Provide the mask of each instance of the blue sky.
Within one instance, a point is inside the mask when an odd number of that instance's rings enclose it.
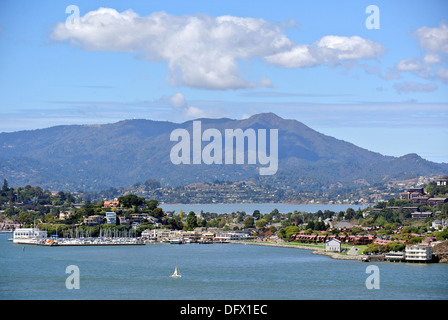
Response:
[[[262,112],[273,112],[282,117],[300,121],[318,131],[386,155],[399,156],[409,153],[417,153],[426,159],[438,162],[448,162],[448,2],[444,1],[196,1],[39,1],[7,0],[0,2],[0,132],[34,129],[65,124],[110,123],[125,119],[140,118],[181,122],[200,117],[225,117],[240,119]],[[379,8],[379,29],[367,29],[366,20],[372,14],[365,11],[370,4]],[[66,10],[71,4],[79,10],[79,20],[70,20],[75,12]]]

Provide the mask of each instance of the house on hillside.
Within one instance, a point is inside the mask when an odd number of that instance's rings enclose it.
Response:
[[[433,216],[432,212],[428,211],[429,212],[415,212],[411,213],[411,215],[412,219],[425,219]]]
[[[104,201],[103,207],[112,208],[119,208],[120,206],[120,205],[119,201]]]
[[[412,203],[417,204],[427,205],[428,203],[429,198],[430,200],[430,196],[426,195],[428,196],[420,196],[412,198]]]
[[[435,197],[433,198],[429,198],[427,203],[428,203],[429,206],[436,206],[440,204],[441,205],[448,203],[448,198]]]
[[[59,218],[60,220],[64,220],[69,218],[75,214],[75,212],[73,211],[61,211],[59,214]]]
[[[333,227],[339,230],[350,230],[354,227],[353,226],[351,223],[344,221],[338,223]]]
[[[108,224],[116,224],[116,213],[114,212],[106,212],[106,220]]]
[[[84,219],[84,224],[90,226],[100,225],[103,222],[104,218],[102,215],[93,215]]]
[[[446,220],[442,219],[443,220],[438,220],[438,219],[433,221],[431,226],[436,230],[442,230],[447,228],[447,224],[448,224]]]
[[[424,189],[422,188],[411,188],[406,191],[401,193],[400,192],[400,196],[401,200],[409,200],[413,199],[418,198],[425,195]]]

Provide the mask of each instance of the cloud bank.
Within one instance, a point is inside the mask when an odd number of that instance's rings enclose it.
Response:
[[[438,80],[447,83],[448,81],[448,69],[445,67],[448,60],[448,27],[444,22],[440,22],[439,27],[434,27],[432,28],[425,26],[418,28],[412,35],[417,39],[424,54],[423,58],[408,58],[400,60],[395,66],[395,70],[399,72],[409,72],[423,79],[430,80]],[[414,84],[412,90],[407,90],[408,92],[417,91],[423,91],[430,92],[437,87],[433,83],[432,86],[427,85],[423,86]]]
[[[326,63],[334,64],[344,60],[371,59],[379,58],[386,49],[381,45],[358,36],[349,37],[332,35],[325,36],[310,45],[296,43],[285,35],[280,24],[276,25],[259,18],[246,18],[231,16],[212,17],[207,15],[193,15],[175,16],[162,12],[156,12],[143,18],[132,10],[119,12],[111,8],[100,8],[82,15],[77,24],[56,23],[50,36],[53,40],[60,41],[68,40],[72,45],[76,45],[90,51],[112,51],[133,53],[150,61],[167,63],[169,74],[168,78],[170,85],[217,90],[250,88],[257,87],[274,87],[274,83],[264,76],[256,82],[247,79],[241,73],[240,63],[252,58],[258,58],[266,63],[281,67],[290,68],[310,67]]]

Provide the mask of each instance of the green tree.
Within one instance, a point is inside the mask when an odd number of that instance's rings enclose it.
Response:
[[[118,198],[119,201],[121,206],[125,208],[131,208],[134,206],[140,206],[144,204],[145,204],[146,200],[144,198],[140,197],[137,196],[133,194],[128,194],[130,195],[123,196]]]
[[[448,203],[444,203],[446,204],[443,204],[441,210],[441,214],[446,215],[448,214]]]
[[[365,248],[364,253],[369,253],[378,252],[380,251],[379,246],[378,244],[372,244],[368,245],[366,249]]]
[[[22,224],[31,224],[33,220],[31,213],[23,211],[18,215],[17,220],[19,222]]]
[[[163,209],[158,207],[153,210],[149,212],[149,214],[158,219],[162,218],[164,216]]]
[[[353,226],[352,230],[351,228],[351,233],[352,235],[356,235],[360,234],[364,232],[364,229],[361,227],[357,226]]]
[[[195,213],[193,211],[189,211],[191,212],[187,215],[186,224],[187,231],[188,230],[192,230],[198,226],[197,219]]]
[[[253,228],[254,226],[254,217],[252,216],[247,216],[244,220],[243,222],[244,226],[244,228]]]
[[[146,205],[149,210],[153,210],[157,208],[159,203],[158,202],[157,200],[150,200],[146,202]]]
[[[300,230],[299,227],[292,225],[287,227],[285,227],[283,233],[282,231],[283,236],[282,238],[288,241],[290,240],[292,235],[299,233]]]
[[[386,246],[386,251],[403,251],[405,248],[405,244],[401,243],[403,242],[396,241],[395,241],[388,243]]]
[[[7,179],[4,179],[3,185],[2,188],[2,192],[4,193],[8,191],[9,190],[8,185]]]
[[[353,218],[356,213],[354,209],[350,208],[349,207],[346,211],[345,217],[347,221],[348,220],[349,220]]]
[[[315,224],[313,220],[309,220],[305,229],[308,229],[315,230]]]
[[[266,226],[267,222],[264,218],[259,220],[258,220],[255,225],[257,225],[255,226],[259,229],[262,229]]]
[[[446,229],[440,232],[436,232],[435,235],[437,240],[439,241],[443,241],[447,239],[448,239],[448,232]]]

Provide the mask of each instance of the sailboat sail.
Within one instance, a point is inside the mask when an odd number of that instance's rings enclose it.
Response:
[[[175,267],[174,273],[169,277],[177,278],[181,277],[181,275],[178,271],[177,264]]]

